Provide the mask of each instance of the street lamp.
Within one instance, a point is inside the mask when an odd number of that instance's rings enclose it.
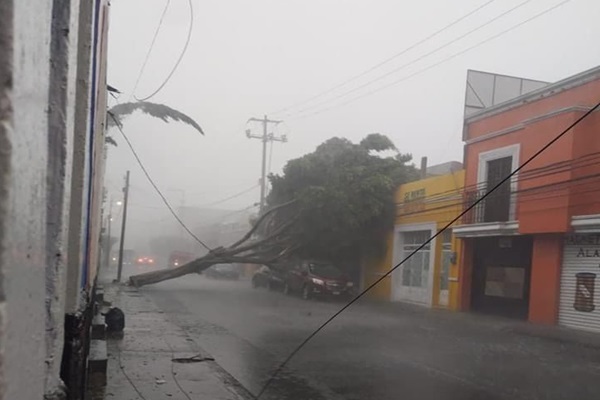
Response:
[[[123,206],[123,201],[119,200],[113,200],[111,196],[109,203],[108,212],[107,231],[105,249],[106,256],[105,258],[106,268],[108,268],[110,264],[110,258],[111,260],[110,253],[111,245],[110,241],[111,237],[111,223],[113,220],[113,211],[114,205],[119,206]]]

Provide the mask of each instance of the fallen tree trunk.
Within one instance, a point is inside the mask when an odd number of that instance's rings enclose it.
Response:
[[[148,272],[132,276],[128,279],[131,286],[140,287],[146,285],[160,282],[166,280],[172,279],[195,272],[200,272],[217,263],[214,261],[203,261],[203,257],[176,268],[171,268]]]
[[[169,268],[131,276],[128,283],[132,286],[138,287],[180,277],[192,273],[199,273],[215,264],[236,263],[243,263],[265,265],[269,265],[288,255],[299,247],[295,245],[281,246],[282,242],[286,242],[286,237],[282,236],[298,219],[293,219],[281,224],[266,235],[265,239],[259,239],[245,245],[240,246],[248,240],[257,229],[259,225],[265,221],[267,215],[271,215],[278,210],[294,203],[293,201],[276,207],[263,215],[256,224],[243,238],[227,248],[220,247],[212,250],[206,255],[176,268]]]

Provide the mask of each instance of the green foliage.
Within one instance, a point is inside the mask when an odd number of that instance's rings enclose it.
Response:
[[[302,256],[335,260],[345,259],[349,252],[355,252],[359,249],[373,249],[378,247],[386,230],[393,225],[395,211],[394,192],[399,185],[417,178],[415,167],[408,165],[412,157],[408,154],[400,154],[390,139],[384,135],[371,134],[357,145],[346,139],[334,137],[321,144],[314,152],[288,162],[284,168],[283,175],[270,175],[272,190],[267,200],[270,207],[295,199],[297,203],[278,215],[278,219],[286,220],[294,215],[300,217],[292,233],[292,239],[302,246]],[[394,156],[382,157],[376,152],[395,150]]]

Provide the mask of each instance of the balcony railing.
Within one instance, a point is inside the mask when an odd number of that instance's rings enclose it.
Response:
[[[490,222],[504,222],[509,221],[510,217],[511,195],[508,184],[505,188],[501,187],[491,193],[477,204],[477,205],[463,216],[463,224],[472,224]],[[470,206],[480,199],[488,192],[485,188],[479,190],[469,191],[465,193],[465,208]]]

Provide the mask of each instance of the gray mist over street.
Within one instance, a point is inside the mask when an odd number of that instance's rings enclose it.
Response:
[[[300,103],[363,72],[397,54],[487,2],[474,0],[410,2],[388,0],[372,2],[337,0],[315,1],[241,0],[193,1],[194,23],[190,46],[175,74],[162,91],[150,100],[176,108],[192,116],[206,131],[204,138],[184,123],[168,123],[137,113],[125,121],[124,129],[160,189],[175,208],[194,207],[183,217],[195,232],[221,219],[215,209],[234,210],[251,209],[259,199],[261,142],[245,138],[246,128],[261,134],[260,124],[245,124],[249,118],[265,115],[285,121],[273,129],[273,133],[288,135],[289,143],[275,142],[269,156],[269,172],[279,173],[287,160],[306,154],[329,137],[340,136],[357,142],[372,131],[388,135],[402,152],[411,153],[417,165],[421,156],[428,156],[431,165],[463,158],[461,137],[466,70],[473,69],[552,82],[600,64],[600,54],[589,47],[600,34],[597,19],[600,14],[600,3],[592,0],[574,0],[477,48],[394,85],[346,105],[341,103],[413,74],[560,3],[556,2],[511,0],[493,2],[460,23],[347,85],[311,102],[277,114],[272,112]],[[166,2],[157,0],[114,0],[111,5],[108,83],[121,91],[118,102],[133,101],[154,91],[171,69],[185,42],[190,17],[187,0],[171,1],[145,69],[132,93]],[[160,236],[166,231],[187,241],[142,173],[117,130],[110,131],[120,146],[109,148],[107,163],[107,188],[116,199],[120,194],[125,169],[132,170],[130,219],[127,236],[130,246],[144,252],[151,251],[148,235]],[[335,101],[336,96],[395,70],[399,71]],[[493,19],[486,26],[416,62],[412,62]],[[212,216],[198,215],[198,209],[209,209]],[[496,16],[515,8],[500,19]],[[243,191],[242,195],[220,202]],[[109,96],[109,106],[117,102]]]

